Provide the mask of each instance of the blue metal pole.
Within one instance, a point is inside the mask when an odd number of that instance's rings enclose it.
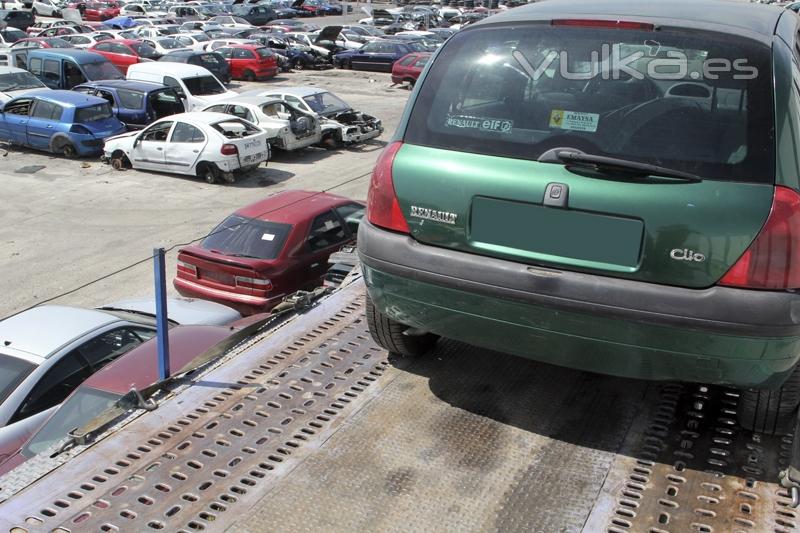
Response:
[[[165,252],[164,248],[154,248],[153,254],[154,262],[155,287],[158,360],[159,381],[163,381],[169,377],[170,373],[168,332],[167,309],[166,288],[165,265]]]

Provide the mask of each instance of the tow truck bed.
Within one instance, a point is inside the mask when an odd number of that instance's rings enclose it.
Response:
[[[134,531],[434,531],[439,530],[664,532],[793,531],[800,525],[787,493],[775,484],[778,468],[787,462],[792,437],[770,437],[742,430],[735,424],[737,397],[733,391],[692,385],[656,384],[582,373],[445,341],[425,358],[410,361],[391,358],[370,340],[364,317],[363,283],[357,279],[305,314],[235,350],[239,353],[148,413],[141,415],[45,475],[53,461],[41,456],[0,480],[0,531]],[[23,488],[32,476],[44,476]]]

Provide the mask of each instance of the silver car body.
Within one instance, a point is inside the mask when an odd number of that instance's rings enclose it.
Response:
[[[125,301],[110,305],[115,310],[98,310],[56,305],[46,305],[32,308],[0,321],[0,354],[29,363],[33,368],[29,373],[0,404],[0,428],[7,426],[29,396],[53,367],[77,349],[86,346],[106,334],[115,335],[125,331],[141,335],[139,342],[127,347],[126,352],[155,335],[155,320],[149,313],[155,309],[154,299],[150,298]],[[209,302],[189,299],[170,299],[167,304],[170,321],[174,324],[197,325],[221,325],[240,319],[239,313],[227,307]],[[14,420],[15,429],[5,430],[3,434],[26,430],[29,417]],[[92,372],[100,369],[93,367]]]
[[[322,132],[319,118],[312,113],[295,108],[291,110],[286,102],[277,99],[260,96],[239,96],[209,106],[203,111],[221,112],[235,115],[254,123],[267,132],[273,146],[289,151],[301,149],[319,143],[321,139]],[[296,121],[292,121],[291,111],[307,119],[307,127],[302,128],[302,132],[298,132]]]
[[[372,122],[368,129],[341,122],[330,116],[322,116],[309,105],[308,100],[330,92],[322,88],[306,86],[300,87],[277,87],[270,89],[261,89],[243,92],[241,96],[264,96],[284,100],[293,106],[301,110],[312,114],[320,119],[323,139],[326,137],[326,133],[335,133],[336,139],[345,144],[354,144],[378,137],[383,133],[383,127],[381,121],[371,116]]]

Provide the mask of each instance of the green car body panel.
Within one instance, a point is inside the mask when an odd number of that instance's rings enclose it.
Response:
[[[431,60],[417,82],[393,140],[403,142],[390,168],[396,197],[409,229],[409,235],[399,235],[364,222],[358,239],[368,293],[378,310],[399,323],[468,343],[540,361],[583,370],[635,378],[727,384],[742,387],[778,387],[800,360],[800,331],[796,327],[759,335],[758,330],[695,327],[692,323],[659,322],[652,311],[646,319],[620,318],[598,306],[575,310],[533,303],[511,290],[490,294],[493,281],[481,286],[472,278],[454,281],[446,258],[484,260],[494,268],[523,266],[532,272],[530,293],[549,276],[556,279],[564,272],[641,284],[643,288],[673,289],[698,302],[729,290],[746,308],[750,291],[716,286],[759,235],[770,213],[776,184],[800,190],[800,102],[792,93],[792,48],[798,29],[798,17],[766,16],[756,21],[738,16],[738,5],[730,3],[736,23],[716,22],[712,11],[705,20],[669,20],[673,27],[728,32],[738,23],[737,33],[772,48],[773,101],[764,103],[774,109],[774,170],[767,175],[732,181],[705,179],[697,182],[651,176],[641,179],[610,179],[561,164],[419,145],[406,139],[417,99],[449,42]],[[511,11],[498,20],[505,25],[518,10],[518,25],[553,18],[580,18],[650,20],[662,7],[636,3],[640,16],[620,16],[632,7],[624,2],[577,3],[553,1]],[[438,260],[390,269],[386,258],[375,254],[374,238],[383,235],[412,254],[418,249],[432,250]],[[550,184],[564,185],[568,191],[568,210],[543,206]],[[800,325],[800,302],[783,293],[787,308],[786,326]],[[462,32],[477,32],[492,25],[492,18]],[[700,252],[704,260],[690,260]],[[560,15],[560,4],[569,9]],[[524,221],[536,226],[534,233]]]

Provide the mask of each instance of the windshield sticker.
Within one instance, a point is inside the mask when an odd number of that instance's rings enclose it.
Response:
[[[274,234],[264,233],[261,238],[262,240],[269,241],[273,241],[275,237],[275,235]]]
[[[599,114],[569,111],[556,109],[551,112],[549,124],[551,128],[577,131],[592,132],[596,132],[599,120]]]
[[[476,129],[482,131],[498,133],[510,133],[513,127],[513,121],[504,119],[490,119],[478,117],[455,115],[448,115],[446,120],[445,125],[449,127],[468,129]]]

